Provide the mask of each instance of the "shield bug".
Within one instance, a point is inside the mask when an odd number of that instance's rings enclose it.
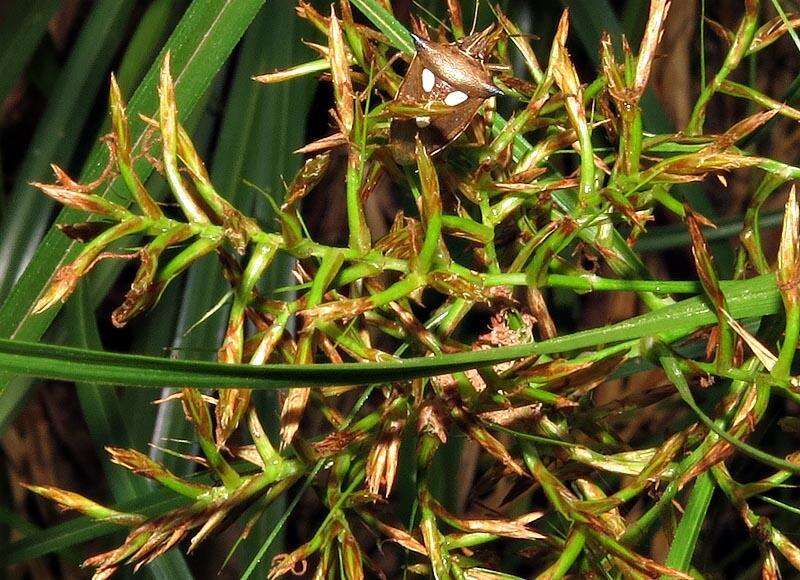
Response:
[[[416,53],[399,88],[395,101],[418,108],[421,113],[410,117],[397,117],[392,120],[390,131],[390,146],[398,162],[406,164],[414,162],[415,143],[418,136],[430,155],[438,153],[461,134],[465,130],[484,102],[490,97],[503,94],[493,83],[491,74],[482,61],[488,49],[496,40],[497,34],[490,28],[480,33],[469,36],[454,44],[438,43],[413,35]],[[424,114],[426,107],[431,108],[431,115]]]

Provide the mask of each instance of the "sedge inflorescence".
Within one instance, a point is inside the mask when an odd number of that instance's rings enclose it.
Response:
[[[406,571],[442,578],[505,578],[507,572],[559,577],[572,568],[588,575],[689,577],[682,563],[663,564],[640,549],[659,518],[678,513],[673,502],[701,476],[709,475],[763,547],[765,570],[780,552],[797,567],[800,555],[794,543],[749,507],[748,498],[778,486],[799,469],[794,460],[768,454],[743,443],[760,425],[771,397],[800,401],[790,371],[798,336],[798,206],[790,194],[777,262],[772,266],[759,240],[758,211],[768,196],[800,175],[800,168],[747,152],[740,144],[779,114],[797,120],[800,112],[728,79],[744,57],[764,49],[787,31],[779,22],[758,23],[758,3],[749,1],[721,71],[702,89],[688,123],[679,133],[651,135],[642,131],[642,103],[671,3],[653,0],[638,53],[602,37],[599,77],[581,80],[568,50],[569,14],[559,21],[546,62],[540,62],[525,35],[496,7],[494,26],[480,34],[482,64],[515,112],[507,121],[497,112],[498,96],[483,98],[454,141],[433,152],[419,138],[402,144],[414,163],[399,163],[391,142],[392,122],[452,115],[468,97],[429,103],[397,98],[403,67],[414,56],[411,38],[380,2],[353,1],[378,27],[359,23],[347,0],[326,16],[302,1],[297,11],[319,31],[318,61],[256,77],[264,83],[288,82],[300,75],[319,72],[333,84],[332,135],[302,147],[307,160],[274,208],[276,225],[260,223],[220,196],[178,115],[168,56],[162,64],[159,101],[145,145],[133,148],[121,93],[112,78],[108,169],[97,182],[81,185],[57,168],[55,184],[36,184],[49,196],[92,217],[62,230],[84,243],[77,257],[59,270],[35,308],[40,312],[66,300],[98,260],[124,258],[139,264],[129,291],[111,317],[119,328],[157,302],[165,287],[201,258],[215,253],[233,290],[227,328],[218,350],[218,362],[251,365],[380,364],[463,353],[454,371],[425,373],[423,366],[372,385],[350,384],[340,377],[320,389],[298,384],[282,394],[278,438],[268,436],[249,389],[224,388],[211,395],[175,384],[187,418],[194,428],[206,479],[180,477],[137,450],[109,448],[111,460],[183,496],[186,505],[154,517],[120,512],[61,489],[30,486],[63,506],[130,529],[121,546],[86,560],[101,579],[125,564],[142,566],[187,539],[189,551],[239,518],[246,536],[270,504],[304,483],[317,494],[325,515],[308,541],[273,561],[270,577],[303,572],[312,561],[319,577],[359,578],[382,569],[373,556],[376,535],[406,552]],[[750,167],[762,175],[742,232],[735,281],[722,285],[704,235],[709,222],[677,196],[675,186]],[[548,302],[552,287],[581,293],[620,290],[635,291],[648,313],[623,325],[569,335],[559,332]],[[637,243],[659,210],[687,224],[698,280],[676,283],[654,279],[637,252]],[[301,203],[330,172],[333,154],[342,155],[348,243],[341,247],[319,243],[304,227]],[[614,428],[619,418],[654,403],[690,409],[695,420],[665,425],[658,444],[632,449]],[[459,514],[436,499],[435,457],[452,442],[464,442],[471,467],[458,474],[473,509]],[[753,333],[740,319],[759,314],[741,305],[757,282],[762,292],[780,293],[786,323],[782,339]],[[703,132],[708,102],[719,92],[756,102],[760,109],[716,135]],[[607,380],[637,373],[642,359],[664,369],[649,389],[597,406],[592,393]],[[363,207],[381,181],[402,205],[386,235],[374,240]],[[448,1],[449,31],[433,30],[414,17],[415,35],[442,44],[466,38],[460,6]],[[292,257],[296,284],[291,293],[263,293],[258,284],[281,256]],[[772,472],[759,482],[739,483],[728,472],[727,461],[737,453],[769,465]],[[163,175],[176,210],[165,209],[138,178],[135,165],[149,162]],[[712,419],[694,400],[692,385],[724,384]],[[479,353],[503,347],[520,347],[508,360],[482,365]],[[113,200],[102,192],[115,179],[124,184],[127,197]],[[707,357],[688,355],[682,347],[693,341],[707,346]],[[673,293],[693,293],[704,298],[678,304]],[[516,555],[511,570],[502,561],[512,548]],[[512,74],[514,59],[525,72]],[[625,515],[635,500],[640,511]]]

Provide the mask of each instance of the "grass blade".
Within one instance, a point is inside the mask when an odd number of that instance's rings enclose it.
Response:
[[[12,284],[33,254],[48,225],[48,220],[39,218],[52,212],[55,203],[38,193],[29,183],[48,177],[50,164],[65,165],[71,159],[79,142],[78,136],[93,108],[93,99],[86,96],[96,94],[107,78],[112,58],[125,38],[128,19],[135,4],[132,0],[104,0],[96,4],[83,27],[71,55],[55,83],[56,88],[45,112],[39,122],[27,155],[18,173],[0,229],[0,298],[5,297]]]
[[[411,358],[396,362],[378,363],[350,363],[305,365],[275,364],[261,367],[211,363],[206,361],[178,360],[106,352],[0,339],[0,367],[10,374],[24,374],[64,380],[81,380],[146,387],[159,387],[165,384],[192,386],[198,388],[218,388],[235,387],[261,389],[285,388],[298,385],[371,384],[453,372],[479,367],[533,355],[566,352],[604,344],[672,333],[687,334],[716,322],[715,314],[699,296],[616,324],[566,335],[536,343],[430,357]],[[768,275],[744,281],[721,283],[733,318],[759,317],[778,312],[782,302],[773,276]]]
[[[183,118],[190,113],[262,4],[265,0],[196,0],[189,8],[164,48],[172,53],[173,71],[176,84],[176,95]],[[77,244],[71,243],[56,229],[52,228],[45,237],[25,272],[0,310],[0,336],[31,340],[37,340],[49,326],[58,309],[39,316],[31,315],[32,306],[58,266],[72,256]],[[140,113],[151,114],[156,110],[156,86],[159,61],[150,70],[130,101],[128,108],[133,119]],[[106,163],[107,153],[99,144],[90,155],[83,173],[83,180],[98,175]],[[132,125],[132,134],[136,140],[141,140],[144,130],[143,122]],[[58,223],[74,221],[77,216],[76,212],[62,211]],[[110,188],[109,195],[126,200],[118,186]],[[145,179],[153,169],[142,163],[140,176]]]
[[[138,85],[147,71],[147,67],[154,61],[163,44],[176,23],[180,14],[186,9],[186,1],[162,0],[154,0],[139,19],[137,28],[127,45],[119,69],[116,73],[118,82],[124,87],[132,88]],[[124,98],[130,96],[127,92],[123,92]]]
[[[18,81],[23,70],[45,33],[48,22],[60,6],[60,0],[17,0],[6,12],[0,28],[0,102],[4,101],[9,92]]]
[[[113,390],[89,383],[77,383],[76,389],[81,407],[106,475],[114,502],[118,504],[132,501],[146,492],[148,488],[145,480],[136,476],[129,470],[113,464],[107,460],[104,448],[108,445],[128,447],[132,444],[119,400]],[[102,346],[93,312],[88,307],[85,290],[77,292],[68,305],[66,313],[73,329],[72,338],[76,345],[92,348],[101,348]],[[155,578],[193,578],[183,556],[179,551],[171,550],[147,566]]]
[[[171,50],[177,100],[183,120],[190,113],[223,63],[235,46],[264,0],[194,0],[161,53]],[[43,240],[29,266],[0,310],[0,335],[12,338],[38,339],[49,326],[58,309],[41,316],[31,316],[31,307],[59,264],[70,258],[77,244],[71,243],[56,229],[52,228]],[[160,59],[152,67],[128,104],[129,116],[135,120],[139,113],[152,114],[156,109],[156,86]],[[107,160],[107,153],[101,144],[91,152],[81,179],[87,180],[99,174]],[[132,124],[132,134],[137,141],[141,140],[144,130],[143,121]],[[62,211],[57,223],[73,221],[77,216],[76,212]],[[127,199],[118,183],[107,194],[118,199]],[[138,168],[143,179],[152,172],[152,168],[145,163]]]
[[[707,472],[697,478],[684,513],[676,530],[673,542],[670,548],[666,562],[666,566],[682,571],[688,571],[697,545],[697,541],[715,488],[711,474]]]
[[[227,144],[218,152],[218,156],[234,148],[240,160],[237,164],[239,174],[223,171],[225,159],[215,159],[215,171],[219,162],[219,178],[230,187],[230,196],[248,204],[241,196],[248,194],[255,200],[255,214],[264,223],[273,223],[274,217],[271,205],[251,187],[242,188],[242,179],[269,193],[278,205],[283,201],[284,183],[298,170],[302,157],[291,153],[304,144],[306,122],[316,84],[314,77],[306,77],[277,85],[264,85],[251,80],[252,75],[302,62],[313,57],[300,41],[311,34],[310,27],[293,16],[294,0],[274,0],[258,16],[244,41],[239,66],[226,113],[228,133],[221,136],[220,145]],[[238,562],[247,562],[253,559],[264,538],[270,533],[269,526],[280,517],[287,500],[280,498],[268,508],[247,539],[243,541],[236,555]],[[291,258],[279,255],[278,261],[262,279],[259,287],[265,295],[270,295],[274,289],[287,283],[291,269]],[[268,433],[277,433],[277,399],[273,393],[254,393],[253,403],[259,411]],[[285,550],[282,530],[275,539],[256,571],[258,577],[266,576],[272,556]]]
[[[391,44],[406,54],[413,54],[415,51],[413,40],[406,28],[395,19],[393,15],[386,10],[380,3],[367,0],[353,0],[352,3],[380,30],[387,36]]]

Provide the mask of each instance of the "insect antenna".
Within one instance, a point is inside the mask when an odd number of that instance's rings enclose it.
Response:
[[[370,78],[368,83],[364,90],[359,95],[359,99],[363,100],[372,92],[377,82],[393,65],[401,57],[401,53],[398,52],[393,55],[388,60],[379,70],[372,75],[372,68],[370,71]]]

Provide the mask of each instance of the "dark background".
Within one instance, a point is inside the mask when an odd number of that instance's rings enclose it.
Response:
[[[0,276],[1,301],[54,216],[54,207],[25,183],[49,178],[48,161],[57,162],[77,177],[87,154],[106,123],[108,75],[116,70],[124,92],[135,88],[189,3],[178,0],[129,1],[0,1]],[[248,76],[305,60],[309,54],[299,40],[319,38],[294,16],[291,1],[270,0],[213,84],[200,110],[188,123],[224,194],[238,192],[246,210],[268,222],[270,211],[263,194],[281,197],[283,178],[289,179],[301,160],[290,151],[329,132],[330,86],[310,78],[269,88],[249,81]],[[31,526],[46,527],[68,518],[19,487],[20,481],[56,485],[101,500],[109,498],[106,460],[92,436],[74,386],[48,382],[37,387],[2,418],[0,506],[7,533],[17,537]],[[202,273],[191,274],[172,286],[157,310],[118,332],[106,322],[111,305],[119,303],[130,273],[125,270],[107,299],[96,305],[100,339],[107,349],[213,359],[224,309],[187,337],[183,333],[222,297],[223,290]],[[674,0],[654,71],[646,126],[661,133],[685,124],[699,90],[702,51],[709,76],[716,70],[727,47],[707,25],[701,50],[700,27],[702,6],[697,0]],[[649,5],[644,0],[587,2],[505,1],[505,9],[521,27],[540,38],[532,44],[545,61],[557,18],[566,4],[574,10],[570,49],[585,82],[594,78],[600,28],[627,32],[633,46],[637,45]],[[179,449],[181,438],[187,436],[178,407],[149,405],[156,393],[119,391],[134,446],[144,451],[149,443]],[[733,78],[780,100],[798,73],[798,50],[787,36],[741,67]],[[566,328],[593,327],[632,316],[639,307],[631,295],[617,293],[592,297],[594,303],[579,305],[574,297],[553,296],[556,318]],[[714,179],[703,183],[690,194],[694,207],[721,224],[740,215],[755,182],[749,172],[730,174],[727,188]],[[755,555],[752,546],[739,553],[731,550],[742,529],[734,514],[722,509],[708,518],[720,525],[698,551],[727,577],[739,576]],[[322,188],[306,203],[306,220],[317,238],[335,243],[345,231],[343,197],[331,178],[331,186]],[[755,145],[759,153],[792,163],[797,163],[798,126],[784,119],[774,123]],[[66,578],[86,576],[74,565],[85,546],[63,557],[51,557],[19,566],[9,572],[11,577]],[[680,279],[694,275],[686,246],[678,246],[648,255],[648,267],[658,275]],[[748,112],[743,101],[717,96],[709,107],[707,130],[725,129]],[[222,536],[188,560],[197,577],[213,577],[231,541]],[[369,223],[375,232],[383,232],[397,207],[390,191],[379,190],[371,201]],[[287,528],[287,546],[307,537],[317,520],[316,504],[308,499]],[[706,17],[735,28],[743,9],[741,0],[707,1]],[[726,241],[714,247],[723,277],[732,270],[732,246]],[[644,413],[627,428],[628,436],[645,438],[653,418]],[[62,315],[48,338],[69,341],[70,320]],[[611,398],[637,384],[607,384],[600,396]],[[399,17],[420,9],[402,0],[394,5]],[[459,478],[450,491],[457,504],[466,483]],[[660,558],[666,545],[657,536],[652,554]],[[246,553],[229,567],[231,576],[248,559]],[[390,569],[396,555],[389,549],[381,558]],[[173,465],[180,464],[155,448],[151,453]],[[763,21],[775,15],[770,2],[765,2]],[[424,5],[440,15],[444,8],[435,1]],[[240,145],[236,159],[226,158],[233,143]],[[784,10],[796,11],[795,1],[783,0]],[[471,17],[473,3],[464,3],[465,21]],[[779,195],[770,202],[772,209],[782,206]],[[486,23],[488,12],[483,5],[480,19]],[[662,215],[657,225],[669,225]],[[604,10],[611,6],[615,20]],[[266,397],[259,404],[275,404]]]

